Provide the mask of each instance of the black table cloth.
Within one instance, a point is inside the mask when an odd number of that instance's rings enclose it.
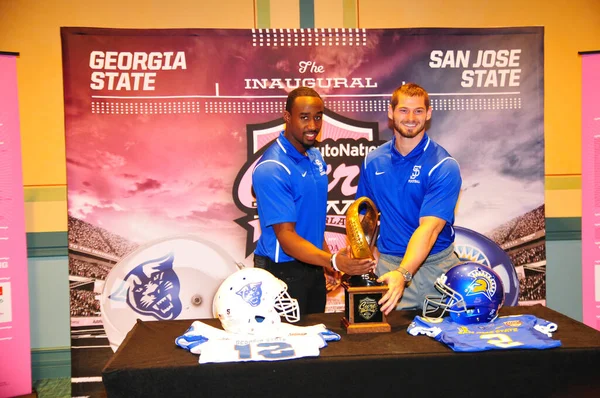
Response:
[[[191,324],[190,320],[147,322],[138,321],[103,370],[103,380],[108,397],[221,397],[250,396],[313,397],[328,396],[363,397],[381,395],[404,397],[417,396],[514,397],[523,396],[600,397],[600,332],[548,308],[538,305],[530,307],[504,307],[500,315],[530,314],[559,324],[553,337],[562,341],[562,347],[546,350],[514,350],[458,353],[427,336],[411,336],[405,331],[417,312],[409,311],[395,311],[387,318],[393,329],[388,333],[346,335],[340,325],[341,313],[315,314],[304,317],[300,324],[307,325],[322,323],[342,335],[342,340],[322,348],[320,357],[296,359],[289,361],[199,364],[198,356],[174,345],[175,338],[183,334]],[[214,326],[220,326],[218,319],[203,320]]]

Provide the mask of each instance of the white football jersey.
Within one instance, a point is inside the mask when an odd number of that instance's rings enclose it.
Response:
[[[176,339],[175,343],[179,346],[200,355],[199,363],[262,361],[286,360],[304,357],[319,356],[321,348],[325,347],[328,341],[340,341],[340,335],[330,331],[322,324],[305,327],[283,323],[267,334],[256,335],[242,334],[233,334],[196,320],[185,333]]]

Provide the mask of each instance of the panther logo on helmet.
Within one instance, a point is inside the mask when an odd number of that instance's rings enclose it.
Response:
[[[242,297],[242,299],[250,305],[250,306],[255,307],[259,305],[261,300],[262,294],[261,288],[262,282],[255,283],[250,283],[242,287],[236,294]]]

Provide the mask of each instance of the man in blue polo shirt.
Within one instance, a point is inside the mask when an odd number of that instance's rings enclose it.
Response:
[[[256,197],[261,233],[254,255],[255,266],[266,269],[287,284],[290,296],[298,300],[301,314],[324,312],[326,301],[326,288],[324,267],[354,275],[363,274],[374,268],[375,263],[368,259],[351,259],[346,248],[331,255],[324,238],[326,219],[328,186],[327,167],[319,150],[313,147],[321,128],[324,110],[324,104],[318,93],[311,88],[301,87],[289,93],[284,114],[285,129],[270,147],[266,150],[253,171],[252,182]]]
[[[356,197],[366,196],[372,199],[380,211],[380,228],[377,246],[380,255],[377,267],[378,281],[386,283],[390,288],[380,301],[382,312],[388,314],[394,309],[421,309],[426,295],[440,295],[434,286],[436,278],[461,261],[454,252],[454,214],[462,182],[458,163],[445,149],[433,141],[425,132],[425,125],[432,115],[428,93],[417,84],[407,83],[394,91],[388,111],[388,117],[392,123],[394,138],[367,155],[360,176]]]

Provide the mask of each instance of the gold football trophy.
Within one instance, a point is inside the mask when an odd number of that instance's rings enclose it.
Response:
[[[380,309],[378,302],[388,290],[387,285],[377,282],[378,277],[372,271],[367,274],[350,276],[346,274],[341,281],[345,291],[345,315],[342,319],[342,325],[349,334],[358,333],[364,333],[387,332],[391,331],[391,327],[387,321],[386,316]],[[353,258],[369,258],[374,259],[373,250],[378,228],[378,210],[372,200],[366,197],[361,197],[354,201],[346,213],[346,231]],[[364,215],[361,220],[359,213],[366,206]]]

